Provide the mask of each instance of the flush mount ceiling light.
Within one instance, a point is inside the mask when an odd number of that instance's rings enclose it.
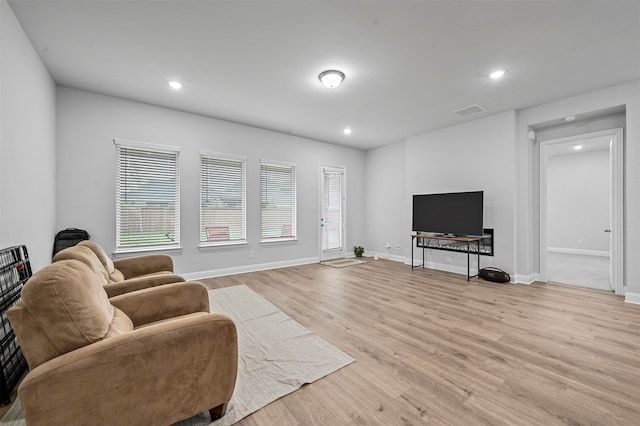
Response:
[[[570,122],[575,120],[576,118],[576,116],[574,115],[570,116],[565,117],[565,121]]]
[[[501,78],[505,73],[505,71],[503,70],[496,70],[489,75],[490,77],[491,78],[495,80]]]
[[[169,83],[170,87],[176,90],[180,89],[182,88],[182,84],[180,82],[176,81],[170,81]]]
[[[349,128],[345,128],[343,131],[344,134],[346,135],[350,135],[352,132],[353,131]]]
[[[578,143],[579,144],[571,144],[571,147],[575,150],[579,150],[583,149],[583,145]]]
[[[344,73],[337,70],[328,70],[319,74],[319,79],[326,88],[333,88],[337,87],[341,84],[345,77]]]

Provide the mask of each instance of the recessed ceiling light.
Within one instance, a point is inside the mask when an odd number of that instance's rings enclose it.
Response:
[[[583,145],[581,144],[572,144],[571,147],[575,150],[579,150],[583,149]]]
[[[170,87],[177,90],[182,88],[182,84],[180,82],[176,81],[170,81],[169,83]]]
[[[349,128],[345,128],[343,131],[344,134],[346,135],[350,135],[352,132],[353,131]]]
[[[319,79],[326,88],[333,88],[337,87],[341,84],[345,77],[344,73],[340,71],[336,70],[328,70],[319,74]]]
[[[503,70],[497,70],[493,72],[488,76],[493,79],[498,79],[502,77],[505,73],[505,71]]]
[[[574,115],[570,116],[565,117],[565,121],[570,122],[575,120],[576,118],[576,116]]]

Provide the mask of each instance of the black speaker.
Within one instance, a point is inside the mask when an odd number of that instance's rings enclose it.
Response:
[[[483,268],[479,270],[478,276],[483,279],[489,281],[501,283],[505,283],[510,282],[510,275],[506,272],[498,268],[492,267],[486,267],[488,268]]]

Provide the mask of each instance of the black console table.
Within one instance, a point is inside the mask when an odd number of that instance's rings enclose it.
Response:
[[[467,280],[469,281],[471,277],[476,277],[477,275],[470,276],[470,262],[471,244],[473,243],[477,244],[478,270],[480,269],[480,242],[483,237],[459,236],[443,236],[431,234],[411,234],[411,265],[412,269],[415,267],[413,258],[414,248],[414,240],[436,240],[454,242],[462,243],[466,245],[467,261]],[[429,244],[421,244],[422,252],[422,267],[425,268],[426,260],[425,249],[429,248]]]

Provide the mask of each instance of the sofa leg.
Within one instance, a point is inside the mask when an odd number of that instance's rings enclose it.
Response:
[[[211,420],[214,421],[219,419],[225,415],[227,409],[228,403],[224,403],[220,405],[209,410],[210,416],[211,416]]]

